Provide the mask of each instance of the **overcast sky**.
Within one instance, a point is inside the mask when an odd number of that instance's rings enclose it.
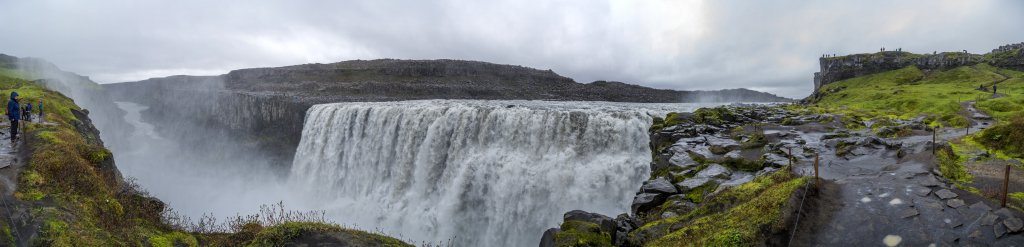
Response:
[[[699,90],[745,87],[792,97],[806,97],[812,89],[812,73],[818,70],[817,58],[824,53],[839,54],[873,52],[882,47],[922,53],[965,50],[982,54],[1002,44],[1024,42],[1024,1],[1005,0],[957,1],[698,1],[602,1],[586,0],[546,1],[502,0],[474,1],[448,0],[434,1],[148,1],[130,0],[94,1],[0,0],[0,54],[45,58],[66,70],[89,76],[102,84],[181,74],[210,75],[225,73],[233,69],[382,58],[419,59],[465,59],[549,69],[583,83],[599,80],[614,80],[660,88]]]

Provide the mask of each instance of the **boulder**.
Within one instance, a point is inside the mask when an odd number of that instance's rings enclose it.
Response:
[[[763,158],[767,164],[768,164],[772,167],[780,167],[785,166],[789,164],[789,160],[785,157],[781,155],[774,153],[764,153]]]
[[[695,177],[687,179],[682,182],[675,184],[681,192],[685,193],[709,183],[714,181],[710,178],[702,177]]]
[[[602,232],[614,233],[616,228],[616,224],[614,220],[607,216],[595,213],[592,213],[580,210],[573,210],[564,214],[563,219],[564,222],[571,221],[579,221],[593,223],[599,225]]]
[[[694,161],[688,153],[684,152],[674,153],[668,161],[670,165],[685,168],[683,169],[694,167],[700,164]]]
[[[620,231],[629,232],[636,228],[637,227],[634,219],[627,214],[624,213],[619,215],[614,219],[616,226],[617,231]]]
[[[662,153],[664,154],[659,154],[655,156],[655,157],[650,163],[650,168],[652,172],[660,171],[661,170],[666,169],[670,166],[668,162],[668,160],[671,156],[671,154],[666,154]]]
[[[936,196],[937,196],[941,199],[945,200],[946,199],[954,198],[958,196],[957,194],[947,189],[942,189],[940,190],[935,192]]]
[[[1019,218],[1013,217],[1007,219],[1003,221],[1003,223],[1006,228],[1007,232],[1014,233],[1024,230],[1024,222]]]
[[[709,147],[709,150],[714,154],[723,154],[727,153],[732,150],[738,149],[741,146],[739,142],[731,139],[723,138],[712,136],[706,136],[706,142]]]
[[[677,216],[678,216],[678,214],[674,212],[668,211],[664,212],[663,212],[660,217],[662,219],[666,219],[671,218]]]
[[[688,201],[685,195],[680,194],[671,196],[663,206],[666,211],[670,211],[674,212],[678,214],[685,214],[695,209],[699,206],[695,203]]]
[[[733,173],[729,169],[721,165],[717,164],[713,164],[698,172],[694,177],[703,178],[710,178],[725,179],[729,179],[729,176]]]
[[[778,170],[778,168],[768,167],[765,168],[755,173],[755,177],[758,177],[768,175]]]
[[[679,179],[684,179],[690,177],[692,177],[698,171],[694,168],[690,168],[682,171],[673,171],[669,172],[669,175],[672,180]]]
[[[658,177],[658,178],[644,182],[644,184],[641,188],[641,193],[653,193],[674,194],[679,192],[668,179],[664,177]]]
[[[709,159],[715,157],[714,153],[710,151],[710,147],[706,145],[697,145],[685,151],[686,153],[691,155],[691,157],[698,157],[706,159]]]
[[[648,211],[661,205],[670,194],[656,193],[642,193],[635,196],[631,205],[631,210],[634,215],[639,215],[639,213],[643,213]]]
[[[560,228],[551,228],[544,231],[541,240],[539,244],[540,247],[554,247],[556,246],[555,239],[555,235],[560,232]]]
[[[753,180],[755,176],[751,174],[747,173],[743,174],[739,174],[735,175],[733,179],[724,182],[720,184],[719,188],[716,190],[724,190],[722,189],[738,186],[751,181]]]

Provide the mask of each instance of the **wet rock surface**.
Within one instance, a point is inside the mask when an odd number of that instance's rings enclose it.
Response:
[[[654,150],[656,157],[663,157],[663,165],[653,166],[652,174],[662,174],[643,184],[633,204],[631,215],[636,228],[647,222],[684,215],[701,206],[701,198],[709,198],[730,187],[738,186],[787,166],[792,161],[794,173],[810,176],[817,175],[827,190],[819,192],[799,222],[799,227],[783,234],[794,241],[779,240],[778,244],[794,246],[904,246],[1011,245],[1024,242],[1024,235],[1015,232],[1024,230],[1020,212],[999,207],[976,195],[959,189],[941,176],[934,164],[930,131],[917,119],[891,121],[893,133],[878,133],[869,128],[858,130],[845,129],[838,117],[825,114],[804,116],[793,115],[784,111],[750,110],[730,117],[670,126],[652,134],[652,147],[662,146],[666,148]],[[641,231],[624,231],[629,240],[616,243],[618,247],[641,245],[677,228],[659,226]],[[940,139],[959,135],[943,132],[938,135]],[[665,186],[666,181],[675,186],[675,192]],[[876,124],[866,120],[865,126]]]

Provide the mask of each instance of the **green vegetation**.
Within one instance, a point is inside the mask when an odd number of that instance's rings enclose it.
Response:
[[[719,125],[725,122],[730,122],[736,120],[736,114],[732,113],[729,108],[720,106],[721,107],[707,108],[702,108],[698,109],[694,112],[693,119],[694,122],[704,124]]]
[[[1011,158],[1024,159],[1024,133],[1024,116],[1017,117],[1005,124],[998,125],[987,129],[974,136],[973,140],[993,150],[997,151],[997,155],[1007,156]]]
[[[963,164],[966,164],[966,158],[957,154],[960,153],[964,153],[961,146],[950,142],[951,148],[944,148],[936,150],[936,158],[938,161],[938,166],[939,170],[945,178],[962,186],[971,183],[973,177],[967,171]]]
[[[809,182],[809,178],[799,178],[783,169],[766,176],[757,177],[751,182],[729,188],[714,196],[705,199],[699,207],[683,215],[649,222],[629,234],[633,235],[642,232],[652,239],[647,246],[742,246],[761,245],[770,232],[777,232],[785,229],[785,218],[793,197],[799,195],[797,189],[801,189]]]
[[[925,115],[925,123],[933,127],[946,127],[963,128],[970,125],[970,116],[960,107],[960,102],[974,101],[976,108],[994,117],[999,124],[973,137],[975,141],[1003,156],[1015,158],[1024,158],[1024,147],[1018,142],[1013,141],[1024,137],[1021,130],[1024,123],[1020,123],[1015,119],[1024,118],[1024,72],[998,68],[985,63],[973,66],[964,66],[944,71],[922,71],[914,66],[845,80],[823,86],[819,91],[820,97],[814,99],[811,106],[800,110],[815,113],[827,112],[842,115],[840,120],[848,129],[861,129],[864,121],[870,120],[877,123],[871,127],[881,137],[899,137],[909,135],[912,130],[904,129],[883,128],[890,125],[884,119],[908,119]],[[979,86],[991,90],[993,84],[998,86],[999,97],[995,97],[990,91],[981,91]],[[991,60],[991,56],[1001,56],[991,53],[986,59]]]
[[[589,246],[593,247],[604,246],[613,246],[611,242],[611,235],[606,232],[602,232],[599,225],[590,222],[576,221],[571,220],[563,223],[560,227],[560,231],[554,237],[556,246]]]
[[[976,90],[982,85],[988,86],[1005,78],[994,67],[983,64],[969,67],[965,66],[945,71],[924,72],[913,66],[886,72],[844,80],[823,86],[819,91],[823,96],[816,101],[814,106],[825,108],[827,112],[845,114],[847,119],[842,120],[844,124],[855,129],[862,128],[854,122],[881,117],[908,119],[922,115],[937,115],[949,125],[956,127],[965,127],[967,123],[966,118],[957,114],[962,110],[958,102],[972,100],[984,101],[992,93]]]

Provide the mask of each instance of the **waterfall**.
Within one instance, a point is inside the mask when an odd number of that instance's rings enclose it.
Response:
[[[651,121],[648,113],[634,106],[642,104],[517,101],[455,101],[434,100],[376,103],[345,103],[316,105],[308,110],[289,179],[291,189],[309,195],[315,208],[323,208],[337,222],[375,229],[416,241],[446,241],[453,238],[457,246],[535,246],[545,229],[558,225],[564,212],[579,209],[614,216],[628,211],[634,193],[649,174],[650,151],[647,129]]]

